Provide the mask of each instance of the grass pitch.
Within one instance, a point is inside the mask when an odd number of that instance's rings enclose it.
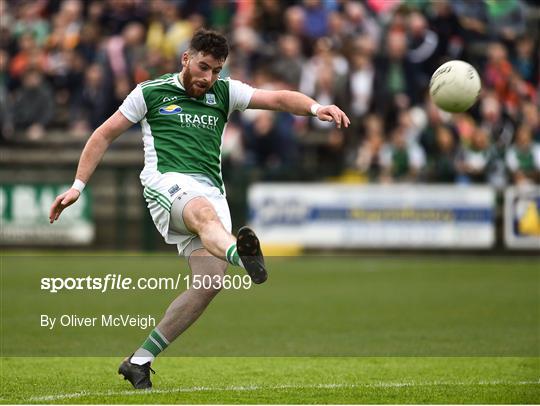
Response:
[[[115,373],[120,359],[106,358],[9,358],[3,360],[2,375],[2,403],[95,403],[99,404],[156,403],[220,404],[225,403],[255,404],[274,403],[294,404],[313,403],[334,403],[343,404],[366,403],[534,403],[540,402],[539,360],[532,358],[315,358],[178,358],[164,357],[155,362],[157,374],[153,376],[154,391],[135,391]]]
[[[405,403],[540,403],[540,268],[536,259],[517,258],[397,257],[337,257],[269,258],[270,278],[266,284],[247,290],[221,292],[200,320],[177,341],[155,362],[154,389],[150,392],[133,391],[116,373],[120,360],[138,346],[149,332],[131,328],[70,328],[47,330],[39,326],[39,313],[144,312],[160,316],[177,291],[62,292],[51,294],[39,290],[40,276],[122,273],[126,275],[162,276],[188,272],[183,262],[172,256],[100,256],[15,256],[1,257],[2,313],[1,403]]]

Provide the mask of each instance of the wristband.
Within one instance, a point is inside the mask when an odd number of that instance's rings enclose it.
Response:
[[[75,179],[75,180],[71,188],[72,188],[80,192],[81,193],[84,189],[86,185],[85,183],[78,179]]]
[[[320,107],[323,107],[320,104],[316,103],[312,105],[311,105],[310,109],[311,113],[313,116],[317,116],[317,112]]]

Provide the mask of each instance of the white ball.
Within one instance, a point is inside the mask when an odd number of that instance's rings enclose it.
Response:
[[[441,65],[433,74],[430,83],[429,89],[431,97],[437,106],[442,109],[449,112],[463,112],[470,108],[476,101],[479,95],[481,88],[481,83],[479,75],[475,68],[468,63],[460,60],[452,60]]]

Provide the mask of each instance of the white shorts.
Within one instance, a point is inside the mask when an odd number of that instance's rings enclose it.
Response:
[[[232,225],[229,208],[226,198],[220,191],[206,176],[198,174],[185,174],[169,172],[162,174],[158,173],[143,180],[144,194],[151,216],[158,230],[167,244],[177,244],[179,254],[189,257],[193,251],[203,247],[200,238],[183,227],[183,230],[177,228],[171,229],[171,207],[178,198],[184,206],[193,198],[202,196],[206,198],[213,206],[225,229],[231,233]],[[179,221],[183,224],[183,219],[180,217]]]

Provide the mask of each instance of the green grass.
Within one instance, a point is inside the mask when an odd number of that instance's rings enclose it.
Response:
[[[163,357],[154,364],[158,374],[153,376],[154,390],[150,392],[135,391],[115,373],[119,360],[110,358],[8,358],[3,360],[2,403],[95,403],[99,404],[120,403],[185,403],[189,404],[208,403],[279,403],[292,404],[317,403],[538,403],[540,399],[539,360],[522,358],[258,358],[172,358]]]
[[[150,314],[158,319],[177,291],[65,291],[53,294],[40,290],[40,277],[120,274],[132,277],[187,275],[185,262],[173,256],[14,256],[1,256],[2,307],[1,312],[1,403],[540,403],[540,268],[536,259],[519,258],[407,256],[267,258],[271,275],[267,283],[248,290],[221,292],[201,319],[174,343],[154,365],[159,374],[153,376],[155,390],[150,393],[133,392],[115,373],[121,358],[136,349],[149,332],[136,328],[56,328],[50,331],[39,326],[40,314]],[[241,274],[241,270],[233,269],[231,274]]]

